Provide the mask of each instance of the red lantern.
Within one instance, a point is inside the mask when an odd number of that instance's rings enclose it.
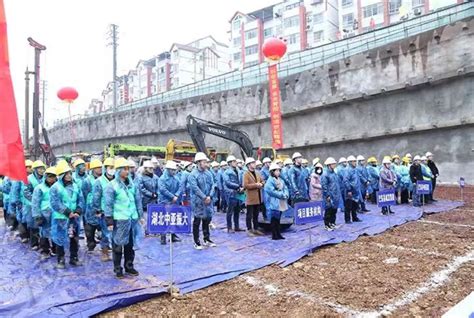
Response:
[[[63,87],[65,88],[61,88],[57,93],[58,98],[69,103],[70,103],[74,102],[77,98],[78,97],[78,93],[76,89],[71,87]]]
[[[268,60],[273,61],[279,61],[285,54],[287,49],[287,45],[286,44],[283,40],[276,38],[270,38],[264,42],[262,49],[264,55]]]

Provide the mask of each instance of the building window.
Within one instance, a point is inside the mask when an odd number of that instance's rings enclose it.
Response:
[[[319,24],[323,22],[323,13],[318,13],[320,14],[314,14],[313,17],[313,24]]]
[[[299,43],[300,39],[300,34],[298,33],[294,33],[296,34],[293,34],[288,37],[288,41],[289,45],[294,44],[295,44]]]
[[[383,4],[381,3],[378,3],[370,5],[363,7],[363,11],[364,17],[365,18],[371,17],[379,14],[383,14]]]
[[[313,33],[313,42],[315,43],[319,43],[324,41],[324,36],[323,31],[318,31]]]
[[[349,13],[342,16],[342,20],[343,28],[348,28],[352,27],[354,21],[354,17],[353,13]]]
[[[236,17],[232,24],[232,26],[233,30],[237,30],[240,29],[241,24],[240,17]]]
[[[349,6],[353,4],[353,0],[342,0],[342,7],[344,7]]]
[[[257,61],[251,61],[253,62],[249,62],[245,63],[244,67],[249,67],[254,66],[260,63]]]
[[[424,6],[425,0],[412,0],[412,6],[413,8],[417,7]]]
[[[402,1],[400,0],[390,0],[389,5],[389,14],[398,14],[399,12],[399,8],[401,7]]]
[[[239,51],[238,53],[234,53],[233,56],[233,60],[236,61],[241,59],[241,54]]]
[[[240,46],[241,44],[241,37],[236,37],[238,38],[234,38],[233,41],[234,46]]]
[[[257,37],[257,29],[251,29],[253,30],[246,31],[245,34],[245,38],[248,40],[252,39],[256,37]]]
[[[264,37],[266,38],[271,36],[272,34],[273,29],[271,28],[266,28],[268,29],[264,29]]]
[[[245,51],[246,55],[250,55],[254,54],[258,52],[258,45],[251,45],[253,46],[246,47]]]
[[[299,16],[295,16],[288,18],[284,19],[284,27],[286,28],[295,27],[299,26]]]
[[[286,9],[287,11],[300,6],[300,3],[293,3],[295,4],[288,5],[285,7],[285,11]]]
[[[173,58],[177,59],[179,57],[179,53],[178,50],[174,50],[176,51],[173,51]]]

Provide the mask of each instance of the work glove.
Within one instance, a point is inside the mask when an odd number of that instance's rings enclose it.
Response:
[[[82,211],[80,210],[82,209],[77,208],[74,213],[78,215],[79,216],[81,216]]]

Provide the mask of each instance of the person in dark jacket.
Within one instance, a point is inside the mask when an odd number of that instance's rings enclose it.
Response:
[[[429,200],[434,201],[438,201],[433,198],[435,187],[436,189],[436,182],[437,178],[439,175],[439,171],[434,161],[433,160],[433,155],[431,152],[427,152],[426,155],[428,162],[427,164],[433,176],[431,182],[432,180],[432,188],[431,193],[429,196]]]
[[[421,167],[420,163],[422,159],[418,155],[414,157],[414,161],[410,168],[410,177],[411,181],[413,184],[413,191],[412,195],[413,201],[413,206],[417,207],[421,207],[420,197],[417,193],[416,184],[417,181],[424,181]]]

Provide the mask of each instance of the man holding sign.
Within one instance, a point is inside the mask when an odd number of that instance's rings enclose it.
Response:
[[[391,163],[390,157],[386,156],[382,162],[383,165],[379,175],[380,179],[379,182],[379,186],[380,192],[387,190],[394,190],[397,183],[397,177],[394,172],[390,169]],[[390,213],[395,213],[391,211],[390,205],[387,206],[382,206],[382,215],[386,215]],[[394,192],[393,193],[393,199],[395,199]],[[391,194],[387,193],[387,197]],[[379,197],[379,204],[380,202],[380,195]]]

